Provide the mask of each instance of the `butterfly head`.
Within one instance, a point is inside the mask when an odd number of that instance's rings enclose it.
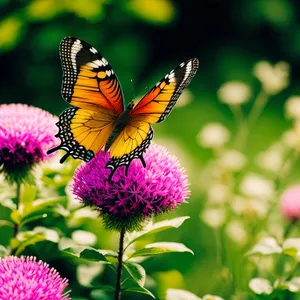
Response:
[[[135,105],[135,101],[133,99],[128,105],[126,109],[126,110],[130,110],[129,111],[133,109]]]

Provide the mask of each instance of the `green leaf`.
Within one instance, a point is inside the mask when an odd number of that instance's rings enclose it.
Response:
[[[30,223],[30,222],[42,219],[47,217],[47,214],[45,213],[36,215],[30,216],[28,216],[22,219],[20,226],[21,227],[22,227],[26,224]]]
[[[147,224],[145,228],[141,231],[136,231],[129,234],[127,234],[127,238],[128,242],[127,247],[135,241],[140,238],[144,236],[152,234],[166,230],[172,228],[179,228],[184,222],[186,220],[190,218],[189,216],[183,216],[185,217],[180,217],[168,220],[166,220],[154,223],[151,222]]]
[[[85,259],[89,261],[96,262],[102,261],[103,262],[110,263],[106,258],[101,252],[101,250],[98,250],[91,247],[79,246],[77,247],[73,247],[65,249],[63,251],[65,254],[74,256],[79,257]]]
[[[279,253],[283,252],[282,251],[281,247],[280,247],[275,239],[271,237],[267,237],[263,238],[246,254],[249,255],[259,254],[264,255],[269,255]]]
[[[0,227],[4,226],[13,227],[16,225],[14,223],[7,220],[0,220]]]
[[[56,197],[44,199],[39,199],[34,201],[30,209],[26,211],[26,213],[22,215],[23,220],[26,216],[38,212],[44,212],[47,208],[54,209],[54,207],[58,204],[63,204],[65,203],[67,199],[66,196],[58,196],[60,197]]]
[[[142,287],[144,286],[146,277],[146,273],[143,267],[140,265],[136,263],[130,262],[126,262],[125,261],[124,266],[128,272],[137,283]]]
[[[14,223],[19,225],[21,221],[21,217],[19,211],[17,210],[15,210],[11,212],[10,216]]]
[[[141,287],[135,280],[131,279],[128,279],[124,284],[122,288],[122,291],[127,292],[141,293],[142,294],[148,295],[155,299],[155,297],[149,290],[144,287]]]
[[[99,252],[99,251],[92,249],[85,249],[80,253],[80,257],[87,260],[91,261],[95,261],[100,262],[98,261],[103,261],[107,262],[107,260],[104,255]]]
[[[2,245],[0,245],[0,258],[3,258],[9,255],[9,250]]]
[[[28,237],[28,239],[22,242],[17,246],[16,255],[18,255],[24,251],[26,247],[30,246],[42,241],[46,240],[45,236],[41,234],[35,234],[35,235]]]
[[[22,184],[20,190],[20,204],[22,204],[24,208],[24,214],[27,214],[27,212],[32,206],[32,204],[35,198],[37,193],[37,189],[36,185]]]
[[[269,280],[261,278],[254,278],[250,280],[249,285],[250,288],[254,293],[259,295],[264,294],[269,295],[272,293],[273,289],[273,288]]]
[[[146,256],[156,255],[165,253],[174,252],[188,252],[192,254],[193,254],[193,251],[185,246],[184,244],[172,242],[159,242],[157,243],[149,244],[145,246],[145,248],[138,250],[128,257]]]
[[[285,240],[282,247],[283,249],[283,253],[290,256],[295,257],[299,255],[300,253],[300,238],[290,238],[286,240]]]
[[[187,290],[175,289],[168,289],[166,295],[166,300],[200,300],[202,299],[198,297],[190,292],[186,291]]]

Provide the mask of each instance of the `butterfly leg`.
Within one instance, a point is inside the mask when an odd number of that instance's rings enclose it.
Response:
[[[50,154],[57,151],[58,150],[59,150],[61,145],[58,146],[48,150],[46,153],[49,155]]]

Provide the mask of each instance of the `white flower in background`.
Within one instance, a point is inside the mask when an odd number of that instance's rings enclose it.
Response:
[[[179,289],[175,289],[171,288],[173,289],[168,289],[166,293],[166,300],[201,300],[201,298],[200,298],[188,291]]]
[[[300,151],[300,120],[297,120],[294,125],[294,128],[285,132],[283,135],[283,141],[288,147],[296,149],[298,151]]]
[[[248,199],[238,195],[234,195],[230,201],[231,207],[234,212],[238,215],[245,217],[249,219],[262,218],[266,215],[268,208],[268,204],[266,201],[262,201],[257,199],[251,199],[253,198]]]
[[[216,228],[221,226],[225,223],[226,219],[226,213],[224,209],[218,208],[208,208],[202,213],[201,218],[205,224],[206,223],[209,226],[213,228]]]
[[[88,287],[91,283],[94,278],[102,273],[104,269],[104,264],[102,264],[98,262],[92,263],[91,262],[87,264],[80,264],[77,268],[76,273],[78,282],[83,286],[84,286]]]
[[[229,192],[229,188],[227,185],[216,183],[218,184],[214,184],[209,188],[208,193],[208,202],[211,204],[216,204],[225,203],[227,199]]]
[[[228,142],[230,138],[230,134],[229,130],[220,123],[207,123],[198,134],[197,136],[197,140],[200,145],[206,148],[219,148],[223,146]]]
[[[76,243],[80,245],[84,245],[91,246],[96,244],[97,240],[97,239],[96,235],[90,232],[81,230],[77,230],[72,233],[72,238]]]
[[[260,81],[265,92],[271,95],[275,95],[288,86],[289,82],[289,71],[290,67],[288,63],[284,62],[279,62],[272,66],[269,62],[265,61],[261,61],[256,63],[253,70],[254,74],[258,79]]]
[[[191,103],[194,97],[193,96],[192,92],[188,89],[187,88],[185,89],[184,90],[182,94],[179,98],[175,106],[173,107],[178,108],[186,106]]]
[[[201,299],[206,300],[225,300],[219,296],[207,294],[208,295],[203,296],[203,298]],[[188,300],[187,298],[186,300]]]
[[[238,220],[231,220],[226,226],[225,230],[227,235],[235,242],[240,245],[244,245],[247,241],[249,237],[249,236],[242,222]]]
[[[245,195],[249,197],[264,199],[269,199],[273,196],[275,188],[274,185],[273,181],[269,180],[262,176],[258,174],[252,173],[248,173],[243,179],[240,185],[240,192]]]
[[[259,154],[258,155],[256,160],[256,164],[262,169],[272,173],[276,173],[282,171],[283,166],[284,162],[284,149],[279,144],[275,144],[266,151]]]
[[[72,193],[71,186],[71,182],[70,182],[66,185],[65,192],[66,193],[68,200],[68,207],[70,210],[74,210],[78,208],[83,207],[83,205],[77,197]]]
[[[222,102],[229,105],[239,105],[249,101],[250,98],[252,93],[250,87],[246,84],[242,82],[238,81],[230,81],[223,84],[222,84],[217,93],[218,96],[221,102]]]
[[[286,116],[291,119],[300,119],[300,96],[292,96],[286,101],[285,106],[285,108]]]
[[[224,168],[231,171],[235,172],[239,171],[246,165],[247,161],[247,160],[246,156],[242,153],[236,150],[228,150],[223,153],[222,154],[218,161],[219,165]]]

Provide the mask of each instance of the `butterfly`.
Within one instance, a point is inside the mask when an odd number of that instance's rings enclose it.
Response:
[[[61,94],[64,99],[72,105],[61,113],[56,124],[59,130],[56,136],[60,139],[60,145],[47,151],[48,155],[62,148],[67,153],[61,158],[60,163],[64,162],[68,156],[88,162],[104,147],[104,151],[110,151],[110,158],[105,168],[112,169],[108,179],[110,183],[115,171],[121,166],[126,166],[126,176],[131,161],[136,158],[140,159],[144,167],[146,166],[142,153],[148,148],[153,137],[153,130],[151,124],[162,122],[170,113],[184,89],[189,84],[196,73],[199,64],[198,59],[193,58],[181,63],[178,67],[171,71],[161,80],[138,102],[133,100],[125,107],[122,89],[115,73],[106,59],[93,47],[85,41],[72,37],[65,37],[60,44],[59,51],[63,74]]]

